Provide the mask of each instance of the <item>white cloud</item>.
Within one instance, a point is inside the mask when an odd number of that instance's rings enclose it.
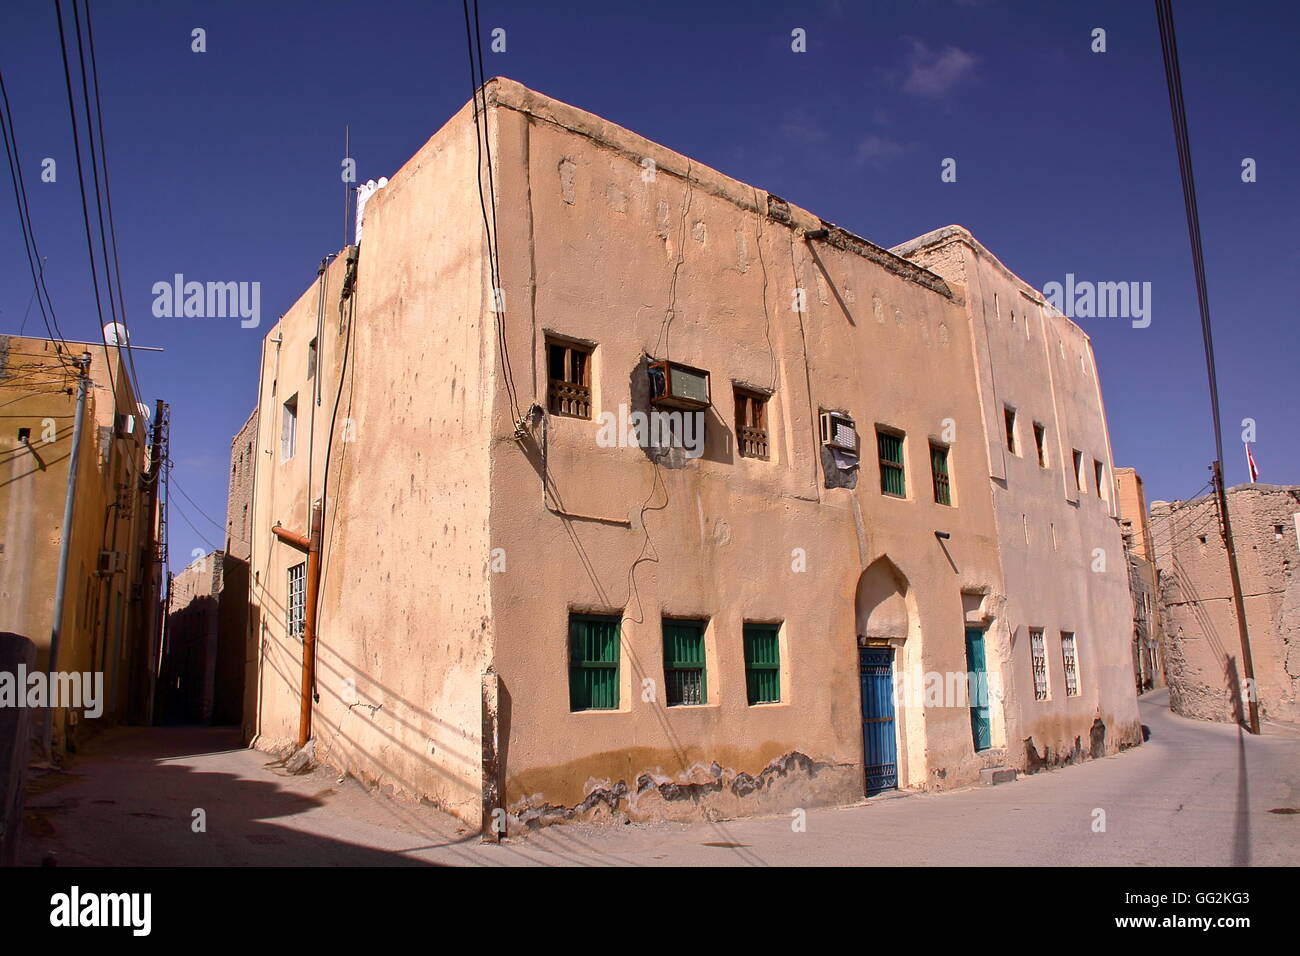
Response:
[[[977,60],[973,54],[952,46],[947,46],[941,51],[932,51],[920,40],[910,39],[911,50],[908,56],[907,73],[902,85],[904,91],[915,95],[936,97],[944,95],[971,77]]]

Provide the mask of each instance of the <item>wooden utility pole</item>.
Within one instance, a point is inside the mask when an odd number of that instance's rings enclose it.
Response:
[[[1243,596],[1228,507],[1228,503],[1222,475],[1221,461],[1217,460],[1213,463],[1213,477],[1220,519],[1220,528],[1227,554],[1233,598],[1239,633],[1248,707],[1248,721],[1250,733],[1258,735],[1260,731],[1258,697]]]

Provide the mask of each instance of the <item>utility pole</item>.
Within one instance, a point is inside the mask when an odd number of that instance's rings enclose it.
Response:
[[[162,569],[160,543],[163,522],[159,513],[159,484],[164,463],[163,452],[166,430],[165,413],[166,405],[163,400],[157,399],[149,463],[144,481],[147,492],[147,514],[149,522],[149,544],[147,552],[149,564],[145,577],[148,597],[145,634],[147,675],[146,723],[150,725],[154,723],[158,657],[161,645],[161,616],[166,613],[159,600]]]
[[[90,352],[83,352],[78,361],[78,385],[72,442],[68,462],[68,475],[55,589],[48,662],[48,688],[55,687],[65,599],[81,443],[88,386],[88,370],[91,358]],[[48,700],[45,711],[42,735],[42,745],[45,757],[52,756],[53,700]]]
[[[1260,734],[1258,699],[1244,603],[1228,508],[1228,503],[1222,475],[1221,461],[1216,460],[1213,465],[1213,478],[1221,522],[1220,528],[1227,554],[1234,605],[1241,645],[1243,673],[1246,682],[1246,694],[1248,705],[1248,718],[1250,733]]]

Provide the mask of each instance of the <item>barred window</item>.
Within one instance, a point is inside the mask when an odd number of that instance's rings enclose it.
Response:
[[[1030,629],[1032,666],[1035,700],[1047,700],[1049,696],[1049,691],[1044,633],[1042,629]]]
[[[704,632],[706,624],[702,621],[678,620],[665,619],[663,624],[666,701],[668,706],[707,704],[707,687]]]
[[[1071,632],[1061,632],[1061,642],[1066,688],[1066,696],[1078,696],[1079,689],[1075,635]]]
[[[289,567],[288,574],[287,623],[289,636],[302,639],[305,623],[306,591],[306,562]]]

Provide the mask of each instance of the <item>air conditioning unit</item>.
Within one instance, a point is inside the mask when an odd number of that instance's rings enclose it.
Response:
[[[823,411],[820,416],[820,428],[822,444],[835,449],[856,453],[858,452],[858,436],[855,423],[849,416],[841,413]]]
[[[121,573],[126,569],[126,556],[124,551],[100,550],[97,569],[99,573],[107,575]]]
[[[703,409],[711,406],[710,379],[707,371],[671,361],[658,361],[650,364],[648,368],[650,381],[650,400],[653,405],[689,410]]]
[[[137,417],[133,415],[123,414],[117,415],[117,426],[116,435],[120,438],[126,438],[135,434],[137,425]]]

